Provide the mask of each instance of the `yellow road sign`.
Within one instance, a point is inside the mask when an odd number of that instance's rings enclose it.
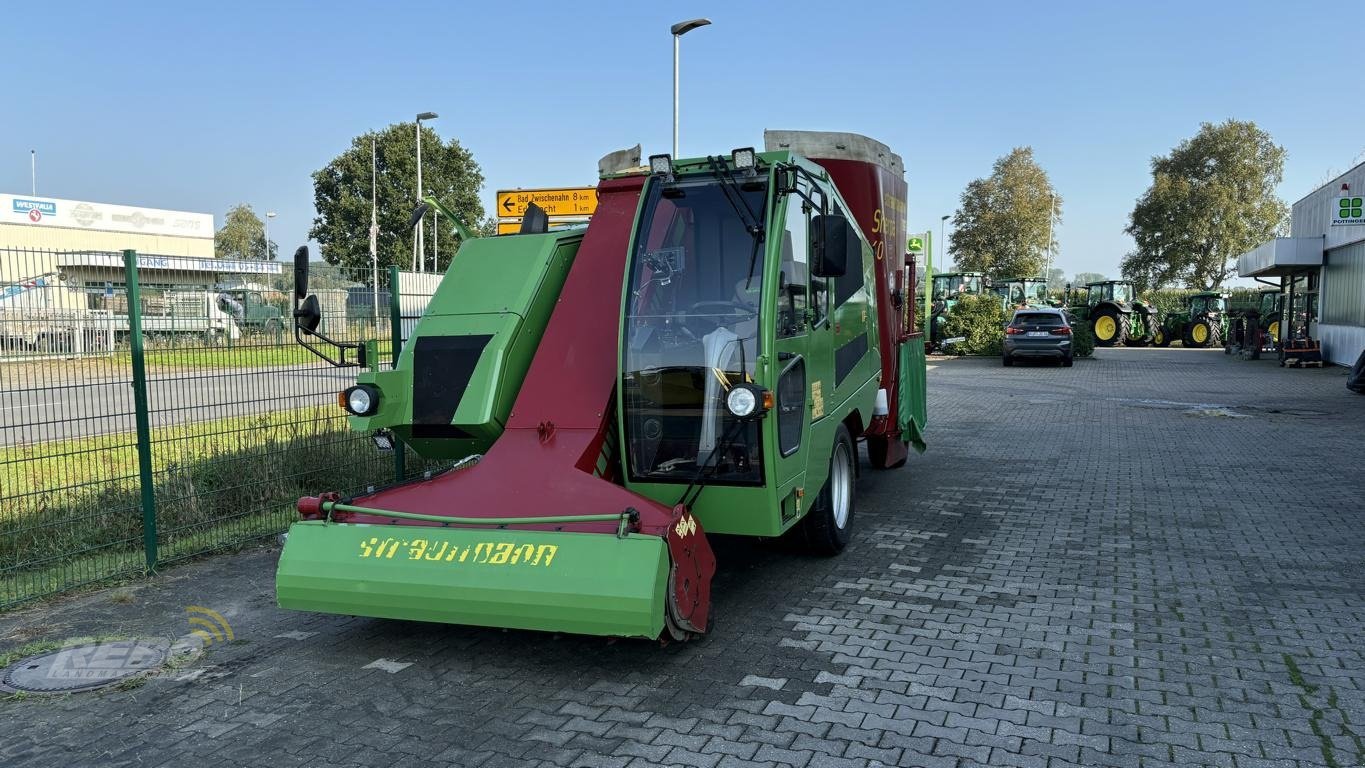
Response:
[[[520,219],[500,219],[497,224],[497,235],[519,234],[522,223]],[[586,224],[588,220],[585,218],[570,218],[566,219],[562,218],[558,219],[552,218],[549,223],[551,229],[559,229],[574,225]]]
[[[550,216],[591,216],[595,211],[597,200],[596,187],[570,187],[568,188],[508,190],[498,190],[495,207],[496,215],[501,218],[522,217],[528,205],[533,202],[540,207]]]

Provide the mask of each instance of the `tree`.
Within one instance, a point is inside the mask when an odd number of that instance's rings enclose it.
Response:
[[[396,264],[405,269],[412,267],[414,230],[407,225],[416,203],[416,140],[413,123],[401,123],[355,137],[349,148],[313,175],[317,215],[308,236],[318,242],[326,262],[357,270],[365,278],[370,272],[369,235],[371,220],[371,182],[375,179],[378,223],[377,258],[380,269]],[[446,144],[431,127],[422,126],[422,179],[425,194],[432,195],[461,217],[464,225],[475,230],[485,216],[478,195],[484,178],[471,153],[453,139]],[[436,217],[433,210],[423,220],[427,269],[434,249],[439,252],[438,270],[444,270],[461,242],[444,217]],[[372,175],[371,153],[372,139],[376,150],[375,171]],[[433,221],[439,230],[439,242],[434,242]]]
[[[1087,272],[1078,272],[1074,277],[1072,283],[1074,287],[1083,287],[1089,283],[1102,282],[1108,280],[1107,276],[1101,273]]]
[[[991,176],[969,182],[961,197],[961,206],[954,216],[950,253],[958,270],[984,272],[993,279],[1042,275],[1054,238],[1050,241],[1049,237],[1061,220],[1062,199],[1056,195],[1046,173],[1036,162],[1031,147],[1017,148],[995,162]]]
[[[278,254],[277,244],[271,241],[267,250],[264,225],[262,221],[248,204],[239,204],[230,209],[226,214],[223,225],[215,234],[215,257],[222,259],[245,260],[274,260]]]
[[[1122,260],[1122,274],[1143,289],[1166,287],[1177,283],[1208,290],[1219,286],[1236,270],[1232,260],[1238,255],[1283,231],[1288,215],[1287,207],[1273,192],[1282,179],[1285,151],[1252,122],[1229,120],[1221,124],[1204,123],[1196,136],[1180,143],[1169,155],[1152,158],[1152,183],[1148,190],[1138,199],[1125,232],[1134,238],[1136,248]]]

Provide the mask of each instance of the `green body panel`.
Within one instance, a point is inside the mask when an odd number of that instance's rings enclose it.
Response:
[[[485,451],[502,431],[579,247],[583,231],[472,239],[463,244],[414,330],[414,337],[491,335],[475,367],[450,423],[467,433],[469,437],[414,438],[412,397],[415,343],[405,343],[394,370],[360,374],[357,382],[373,384],[381,391],[379,410],[370,417],[351,417],[351,428],[364,431],[386,427],[425,458],[458,458]]]
[[[597,635],[655,638],[662,634],[668,571],[667,545],[661,537],[632,534],[623,538],[608,534],[499,529],[492,530],[409,525],[365,525],[309,521],[292,524],[276,573],[277,601],[282,608],[348,615]]]
[[[806,416],[799,449],[783,458],[777,448],[777,420],[772,413],[761,422],[765,474],[763,486],[707,484],[691,509],[708,533],[772,537],[786,532],[802,518],[828,478],[834,434],[839,424],[849,421],[854,438],[870,420],[880,382],[880,365],[875,298],[874,251],[862,240],[863,287],[830,311],[821,322],[794,336],[777,339],[777,288],[781,257],[781,237],[766,237],[763,284],[765,293],[760,306],[760,353],[755,361],[753,382],[774,392],[785,362],[776,362],[773,352],[799,355],[805,360],[807,385]],[[797,163],[817,179],[830,200],[846,211],[850,210],[823,168],[791,152],[761,152],[763,164]],[[677,503],[687,487],[685,483],[636,481],[627,469],[624,485],[632,491],[669,506]],[[860,337],[866,337],[867,349],[840,381],[835,382],[835,351]],[[783,221],[792,198],[773,200],[770,195],[768,222]],[[676,176],[704,169],[703,161],[686,160],[674,163]],[[623,431],[618,437],[622,457],[629,453]],[[625,422],[624,401],[618,390],[618,415]],[[622,318],[630,296],[628,284],[622,294]],[[619,346],[624,349],[624,322],[618,334]],[[820,408],[817,413],[814,392],[818,391]],[[921,353],[919,377],[923,378],[923,357]]]
[[[900,403],[897,412],[900,419],[898,426],[902,434],[908,436],[911,444],[922,454],[926,449],[923,432],[927,424],[927,370],[924,339],[922,335],[910,339],[900,346],[900,379],[898,390]]]

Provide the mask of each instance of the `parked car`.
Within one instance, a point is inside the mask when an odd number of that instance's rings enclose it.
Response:
[[[1039,358],[1058,359],[1064,367],[1073,366],[1072,329],[1065,311],[1053,308],[1030,308],[1015,311],[1010,323],[1005,327],[1002,364],[1010,367],[1016,358]]]

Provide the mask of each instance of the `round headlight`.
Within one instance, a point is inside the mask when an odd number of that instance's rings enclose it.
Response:
[[[377,392],[372,387],[364,386],[356,386],[349,389],[345,394],[345,405],[347,410],[354,415],[364,416],[372,414],[377,408]]]
[[[746,387],[738,386],[730,390],[726,397],[726,405],[731,414],[737,418],[747,418],[755,412],[758,406],[757,397],[753,390]]]

